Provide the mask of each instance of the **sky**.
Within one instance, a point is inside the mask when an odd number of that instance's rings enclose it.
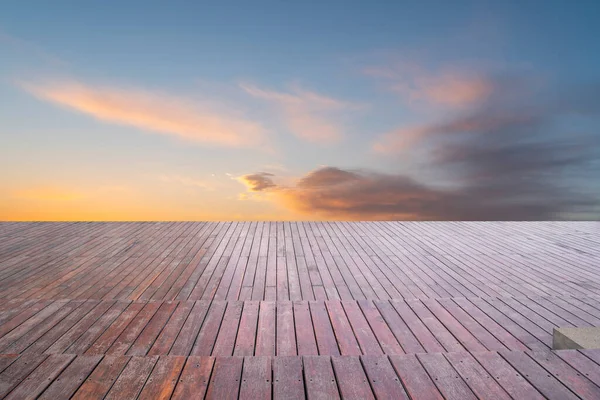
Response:
[[[0,4],[0,220],[511,220],[600,219],[600,40],[600,4],[596,1],[328,1],[310,2],[270,1],[20,1]]]

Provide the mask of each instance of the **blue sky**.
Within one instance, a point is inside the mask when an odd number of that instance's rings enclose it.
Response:
[[[592,1],[449,2],[341,1],[305,2],[260,1],[178,2],[128,2],[23,1],[0,5],[0,168],[0,218],[7,219],[513,219],[598,218],[598,174],[600,66],[600,5]]]

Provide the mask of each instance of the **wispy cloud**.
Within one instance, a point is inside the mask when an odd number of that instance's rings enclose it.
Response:
[[[241,88],[252,96],[272,103],[279,107],[283,114],[285,122],[290,130],[299,137],[310,142],[326,144],[336,142],[342,139],[344,128],[338,114],[343,111],[356,109],[358,105],[329,97],[294,86],[289,93],[263,89],[251,84],[242,84]]]
[[[167,135],[194,142],[209,145],[232,147],[264,147],[268,142],[265,129],[259,123],[209,109],[190,100],[144,90],[94,86],[72,81],[45,84],[21,83],[22,87],[40,99],[52,102],[91,116],[99,120],[122,125],[132,126],[142,130]]]
[[[468,106],[484,100],[491,94],[494,88],[493,82],[482,75],[468,71],[463,71],[456,69],[449,69],[437,72],[428,70],[419,65],[410,63],[404,63],[389,67],[369,67],[363,71],[368,75],[382,80],[386,83],[386,88],[398,93],[410,103],[424,103],[428,105],[435,105],[456,108]]]

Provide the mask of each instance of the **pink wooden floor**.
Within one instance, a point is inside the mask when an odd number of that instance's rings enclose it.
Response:
[[[357,399],[370,398],[600,398],[600,353],[596,351],[551,351],[553,327],[600,326],[600,222],[179,222],[175,223],[0,223],[0,398],[202,398],[338,398]]]

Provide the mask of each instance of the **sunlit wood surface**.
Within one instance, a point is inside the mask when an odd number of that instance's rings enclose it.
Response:
[[[0,223],[0,397],[15,398],[161,398],[361,398],[600,398],[600,351],[551,351],[553,327],[600,326],[600,222],[150,222],[146,223]]]

